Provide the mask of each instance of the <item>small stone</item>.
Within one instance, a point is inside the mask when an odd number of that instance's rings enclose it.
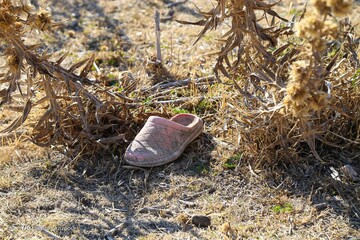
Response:
[[[192,224],[193,224],[198,227],[207,227],[211,225],[211,221],[210,217],[202,215],[194,215],[192,218]]]

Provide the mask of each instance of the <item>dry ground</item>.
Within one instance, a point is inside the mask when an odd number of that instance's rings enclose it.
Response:
[[[68,159],[53,149],[43,149],[26,142],[22,136],[3,138],[0,154],[0,239],[45,239],[58,237],[64,239],[360,239],[360,183],[342,179],[336,180],[332,177],[330,167],[338,170],[345,164],[351,164],[360,174],[359,155],[349,158],[346,152],[339,152],[335,149],[326,149],[328,164],[321,164],[306,154],[303,160],[295,164],[276,164],[270,169],[253,169],[253,164],[236,152],[231,135],[226,130],[225,117],[217,115],[211,105],[196,103],[191,105],[190,110],[202,116],[205,121],[205,133],[190,145],[178,160],[165,166],[149,169],[135,168],[125,165],[122,159],[123,148],[79,159]],[[156,81],[147,70],[146,63],[155,53],[153,23],[154,10],[159,9],[163,19],[161,26],[162,51],[168,74],[169,81],[206,76],[210,76],[214,58],[205,54],[216,50],[215,40],[218,33],[210,33],[196,45],[192,45],[200,29],[196,27],[180,25],[174,19],[195,19],[199,16],[191,2],[148,0],[71,0],[67,1],[54,1],[49,5],[56,20],[65,21],[62,27],[43,37],[52,52],[59,54],[72,50],[68,61],[76,61],[96,51],[101,75],[106,82],[129,78],[136,88],[152,84]],[[197,227],[190,223],[192,215],[205,215],[211,218],[211,227]],[[207,96],[217,98],[226,88],[217,85],[208,87]],[[165,114],[175,113],[182,110],[169,106],[155,109]],[[7,124],[13,115],[3,110],[0,116],[1,124]],[[209,1],[195,0],[196,5],[209,10]],[[288,5],[283,3],[283,14],[287,17]],[[294,1],[294,6],[299,8],[304,4]]]

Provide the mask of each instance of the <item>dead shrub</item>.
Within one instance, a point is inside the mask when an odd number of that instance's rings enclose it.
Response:
[[[217,58],[214,70],[219,80],[232,85],[239,91],[227,95],[225,113],[218,113],[232,120],[232,126],[236,131],[239,150],[256,160],[259,166],[266,162],[272,163],[276,160],[295,159],[305,150],[302,143],[306,142],[315,157],[322,161],[318,146],[329,146],[352,151],[359,148],[360,138],[360,114],[358,107],[360,102],[359,77],[358,41],[348,18],[339,20],[336,16],[344,16],[351,11],[351,1],[321,1],[313,0],[300,16],[294,15],[291,20],[286,20],[273,10],[277,3],[255,0],[234,1],[230,0],[218,0],[216,5],[208,12],[200,12],[205,18],[195,23],[184,21],[179,22],[204,26],[196,42],[209,30],[223,30],[220,25],[230,25],[229,29],[219,41],[223,43],[221,48],[216,54]],[[227,78],[220,80],[220,73]]]
[[[26,45],[24,40],[32,31],[38,31],[41,39],[41,32],[53,30],[58,24],[53,22],[50,12],[43,8],[35,9],[29,1],[11,0],[2,0],[0,4],[0,38],[4,43],[4,49],[3,53],[6,59],[0,78],[1,87],[0,92],[0,107],[20,111],[21,115],[5,128],[1,130],[2,133],[14,131],[29,118],[30,131],[28,138],[36,144],[45,147],[61,145],[68,154],[76,154],[85,149],[91,149],[91,153],[99,148],[107,148],[121,144],[125,141],[133,117],[129,110],[128,104],[135,101],[119,93],[110,91],[94,80],[90,80],[87,76],[93,67],[94,55],[67,68],[63,67],[62,63],[67,56],[66,53],[55,61],[51,55],[41,50],[41,44]]]
[[[359,114],[357,107],[360,101],[359,78],[358,40],[348,19],[339,20],[334,16],[344,16],[351,8],[351,1],[312,1],[308,9],[299,16],[295,15],[290,21],[282,17],[273,9],[278,4],[257,0],[218,0],[216,6],[208,12],[202,12],[204,19],[191,24],[202,25],[203,29],[199,34],[197,41],[208,31],[218,29],[225,25],[230,26],[219,41],[223,42],[221,49],[216,53],[217,59],[214,69],[217,80],[233,87],[221,100],[222,106],[220,115],[235,132],[239,150],[248,156],[258,159],[259,166],[265,161],[272,162],[276,159],[295,159],[304,148],[302,143],[306,142],[315,156],[321,161],[317,146],[320,143],[341,149],[353,150],[358,148],[360,140]],[[0,38],[4,43],[3,52],[6,62],[0,75],[0,106],[21,112],[20,116],[1,132],[12,132],[27,120],[31,130],[29,137],[33,142],[41,146],[64,146],[67,153],[76,154],[87,149],[110,148],[123,143],[132,133],[129,128],[141,114],[136,115],[132,108],[137,107],[140,112],[147,108],[164,104],[175,104],[196,99],[192,97],[179,99],[151,100],[155,90],[160,89],[167,84],[160,84],[144,89],[138,89],[136,93],[143,92],[145,101],[134,100],[87,77],[93,66],[94,56],[65,68],[62,64],[67,54],[54,60],[52,54],[42,51],[39,44],[27,45],[24,40],[31,31],[51,31],[57,26],[46,9],[36,9],[27,1],[13,0],[2,0],[0,4]],[[170,85],[174,88],[181,84],[189,84],[189,80]],[[122,88],[127,89],[134,89],[132,83]],[[153,113],[149,110],[143,117]],[[221,81],[221,75],[226,76]]]

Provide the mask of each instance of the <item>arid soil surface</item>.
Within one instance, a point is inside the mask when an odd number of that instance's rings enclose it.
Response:
[[[292,165],[275,164],[271,169],[256,169],[251,161],[242,158],[226,135],[224,119],[216,118],[216,112],[203,112],[205,131],[198,139],[191,143],[182,156],[173,163],[150,169],[144,169],[126,165],[122,159],[124,148],[96,153],[93,157],[70,159],[53,149],[43,149],[25,141],[20,133],[16,137],[3,138],[0,153],[0,239],[350,239],[360,239],[360,181],[349,181],[334,177],[334,172],[340,172],[341,165],[329,166],[318,163],[310,157],[304,156],[304,160]],[[194,3],[200,8],[209,10],[212,6],[210,1],[196,0],[192,1],[150,0],[61,0],[48,3],[55,21],[63,23],[49,34],[41,34],[44,43],[55,56],[71,51],[65,65],[96,53],[100,74],[107,82],[125,76],[134,81],[136,87],[149,86],[157,82],[147,72],[147,61],[155,56],[154,12],[157,8],[161,14],[161,48],[171,81],[195,77],[211,76],[215,57],[208,54],[217,50],[216,39],[221,32],[211,32],[195,45],[193,44],[201,27],[178,24],[175,19],[190,21],[200,19]],[[360,174],[359,155],[353,159],[342,159],[346,155],[330,149],[328,156],[336,159],[336,163],[348,163]],[[0,114],[1,124],[8,124],[12,116],[3,110]],[[289,17],[289,5],[283,2],[280,6],[285,17]],[[292,6],[300,9],[305,5],[297,0]],[[203,217],[202,226],[196,225],[197,216]],[[236,165],[229,165],[228,158],[233,159]],[[359,16],[354,15],[355,21],[359,21]]]

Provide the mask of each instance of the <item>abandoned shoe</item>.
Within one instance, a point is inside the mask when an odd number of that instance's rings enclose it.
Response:
[[[126,150],[124,157],[126,162],[132,165],[143,167],[152,167],[165,164],[175,160],[180,156],[188,144],[203,132],[203,121],[197,116],[190,114],[179,114],[168,120],[160,117],[152,116],[147,120],[144,126]]]

